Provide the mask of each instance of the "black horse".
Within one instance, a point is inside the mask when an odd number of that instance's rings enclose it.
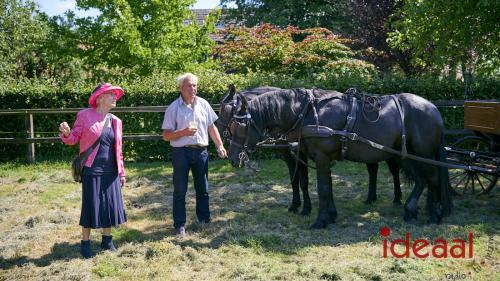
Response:
[[[317,182],[319,201],[318,216],[312,228],[322,228],[335,221],[337,214],[333,199],[330,165],[334,160],[345,159],[358,162],[377,163],[394,157],[394,155],[360,141],[351,134],[352,141],[345,141],[346,136],[338,133],[344,131],[350,119],[355,118],[356,122],[352,126],[351,132],[389,148],[400,150],[422,157],[443,161],[445,157],[443,145],[443,123],[440,113],[432,103],[418,96],[406,93],[379,98],[380,111],[367,113],[363,110],[353,111],[355,105],[364,106],[358,102],[354,102],[350,96],[339,93],[332,97],[321,99],[315,92],[325,92],[317,90],[292,89],[267,92],[248,101],[240,94],[241,107],[233,117],[230,127],[232,139],[229,151],[229,158],[233,166],[237,167],[241,166],[241,160],[250,151],[254,149],[257,143],[263,140],[265,131],[277,134],[284,134],[299,141],[301,152],[314,161],[317,168]],[[427,206],[430,223],[439,223],[443,216],[451,214],[451,198],[448,190],[449,178],[447,169],[415,161],[405,157],[397,156],[397,163],[415,182],[415,186],[405,204],[404,221],[414,222],[417,216],[417,202],[424,188],[428,185]],[[335,130],[335,134],[323,134]],[[308,131],[304,128],[317,128]]]
[[[302,190],[303,202],[304,202],[301,215],[309,215],[312,209],[311,202],[308,190],[308,178],[307,157],[303,152],[299,151],[296,156],[301,160],[297,161],[288,148],[284,147],[278,148],[282,160],[286,162],[288,169],[292,187],[292,202],[288,210],[290,212],[297,213],[301,203],[300,190]],[[282,89],[274,87],[259,87],[250,89],[240,92],[236,96],[236,90],[234,86],[230,84],[228,93],[222,98],[219,118],[216,125],[218,129],[222,134],[223,141],[231,140],[231,135],[229,129],[229,125],[233,116],[240,108],[241,104],[240,95],[244,96],[249,100],[264,93]],[[276,138],[278,136],[271,136]]]
[[[288,210],[291,212],[297,212],[301,204],[300,194],[300,190],[302,190],[304,205],[301,214],[308,215],[311,210],[311,204],[308,192],[308,180],[307,157],[301,150],[295,157],[288,148],[279,148],[281,158],[286,162],[290,177],[293,193],[292,202]],[[241,95],[245,97],[247,101],[252,99],[264,93],[283,89],[272,87],[261,87],[253,88],[242,91],[237,94],[234,86],[230,85],[227,94],[222,98],[219,118],[217,122],[218,131],[222,132],[223,140],[227,140],[231,138],[229,128],[229,124],[234,114],[239,110],[241,103],[239,96]],[[399,167],[395,157],[385,160],[393,177],[394,189],[394,195],[393,204],[397,205],[401,205],[401,193],[399,173]],[[369,186],[367,199],[364,202],[369,205],[377,200],[376,190],[378,169],[378,163],[366,163],[369,175]],[[340,92],[332,91],[323,91],[323,95],[337,96]],[[297,161],[296,157],[300,158]],[[278,136],[271,136],[275,138]]]

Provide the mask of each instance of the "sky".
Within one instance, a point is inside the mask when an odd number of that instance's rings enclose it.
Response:
[[[93,16],[97,15],[97,10],[93,9],[88,11],[80,10],[76,10],[76,0],[35,0],[39,5],[41,10],[51,16],[59,15],[63,13],[68,10],[74,10],[77,16],[81,17],[88,16]],[[194,4],[192,8],[197,9],[206,9],[215,8],[219,4],[219,0],[197,0],[196,4]]]

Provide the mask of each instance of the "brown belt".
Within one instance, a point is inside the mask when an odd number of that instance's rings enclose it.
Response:
[[[203,149],[207,148],[207,146],[197,145],[186,145],[183,147],[194,148],[199,149]]]

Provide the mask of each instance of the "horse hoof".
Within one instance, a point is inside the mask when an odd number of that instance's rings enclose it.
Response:
[[[326,226],[326,223],[322,222],[316,222],[310,226],[310,229],[322,229],[326,228],[327,224]]]
[[[441,223],[441,218],[438,216],[433,216],[429,217],[429,218],[426,223],[429,224],[436,224],[436,225]]]
[[[311,209],[308,209],[304,208],[301,212],[300,214],[303,216],[309,216],[311,212]]]
[[[409,219],[405,219],[405,221],[407,224],[416,225],[417,223],[417,219],[415,218],[411,218]]]
[[[293,213],[298,213],[298,207],[296,206],[292,206],[288,208],[288,212]]]
[[[411,211],[406,211],[404,217],[404,221],[407,223],[412,224],[416,224],[417,220],[417,212],[415,211],[409,212]]]
[[[368,200],[363,201],[364,204],[369,205],[370,205],[376,201],[374,200],[366,199]]]
[[[331,211],[333,212],[329,212],[330,216],[329,221],[331,223],[335,223],[337,216],[337,212],[335,211]]]
[[[441,223],[441,219],[436,217],[432,217],[428,219],[426,223],[429,224],[433,224],[437,225]]]
[[[402,204],[402,202],[398,200],[397,201],[393,201],[393,206],[401,206]]]

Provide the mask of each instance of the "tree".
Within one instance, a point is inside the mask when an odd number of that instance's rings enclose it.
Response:
[[[222,8],[227,8],[228,4],[237,4],[237,9],[225,9],[224,16],[224,20],[228,22],[235,21],[243,24],[248,27],[252,27],[264,23],[269,23],[281,27],[285,27],[289,25],[295,26],[302,29],[306,28],[323,27],[333,31],[339,32],[345,30],[347,21],[345,12],[348,1],[346,0],[337,1],[333,0],[314,0],[310,1],[296,0],[280,1],[282,0],[221,0]]]
[[[390,47],[387,41],[388,33],[392,31],[390,21],[396,19],[393,15],[401,5],[401,1],[395,0],[381,0],[377,1],[367,0],[350,0],[347,11],[349,22],[349,32],[345,35],[353,39],[353,48],[360,51],[364,59],[376,65],[384,73],[390,72],[397,68],[401,69],[405,74],[415,74],[423,70],[411,62],[412,56],[410,52]]]
[[[217,15],[210,16],[202,26],[197,25],[189,8],[195,0],[163,0],[147,1],[125,0],[77,0],[77,6],[84,9],[95,8],[102,12],[95,18],[86,18],[77,20],[78,29],[81,33],[81,46],[84,58],[91,65],[97,66],[102,65],[127,69],[132,69],[138,74],[148,74],[155,70],[178,70],[183,69],[188,65],[205,61],[213,42],[208,35],[213,32]]]
[[[438,0],[421,0],[417,1],[409,0],[403,0],[404,4],[398,14],[399,20],[394,23],[395,32],[390,33],[390,44],[404,51],[410,51],[414,53],[417,63],[423,66],[431,66],[441,70],[445,65],[453,68],[460,64],[464,72],[470,72],[474,69],[480,72],[490,73],[499,71],[500,63],[500,1],[494,0],[458,0],[454,1]]]
[[[84,80],[87,76],[82,58],[83,54],[83,50],[81,42],[80,34],[77,27],[77,18],[73,11],[68,11],[63,15],[55,16],[47,19],[49,28],[50,28],[44,47],[45,58],[48,65],[45,71],[46,77],[56,77],[59,82],[64,83],[71,81]]]
[[[224,10],[224,21],[229,22],[243,23],[246,27],[251,27],[263,23],[270,23],[282,27],[292,25],[301,28],[310,28],[319,27],[326,28],[344,37],[352,39],[348,44],[358,54],[358,58],[374,63],[381,72],[389,72],[396,68],[408,74],[413,74],[422,70],[411,62],[412,54],[390,47],[387,42],[387,35],[391,30],[390,20],[397,7],[401,5],[399,0],[381,0],[377,1],[369,0],[308,1],[244,0],[221,0],[227,9],[227,3],[235,3],[238,7]]]
[[[0,0],[0,78],[34,77],[41,75],[46,65],[42,47],[49,30],[46,19],[39,12],[35,3],[31,0]]]
[[[241,73],[261,71],[287,74],[296,77],[308,77],[316,75],[328,74],[328,76],[341,76],[372,77],[375,73],[375,69],[372,65],[354,58],[354,54],[345,44],[348,40],[335,35],[329,30],[322,28],[299,29],[294,27],[281,28],[268,24],[264,24],[253,28],[241,27],[230,27],[223,32],[226,41],[216,49],[221,61],[221,65],[228,71]]]

